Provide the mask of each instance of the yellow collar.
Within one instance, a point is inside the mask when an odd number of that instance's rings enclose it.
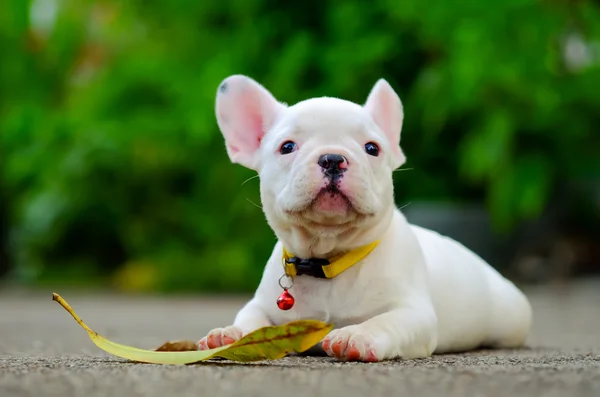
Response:
[[[358,248],[343,254],[338,255],[328,260],[323,259],[301,260],[295,257],[284,248],[282,258],[286,275],[290,277],[295,277],[298,273],[311,275],[315,277],[330,279],[340,274],[363,259],[378,245],[379,240],[372,243]]]

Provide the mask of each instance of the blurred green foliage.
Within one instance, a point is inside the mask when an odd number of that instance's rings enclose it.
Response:
[[[193,1],[189,0],[154,1],[8,0],[0,3],[0,250],[20,281],[57,280],[109,282],[132,290],[250,290],[255,287],[275,239],[259,207],[258,181],[250,171],[229,163],[214,115],[214,96],[219,82],[230,74],[245,73],[265,85],[280,100],[290,104],[311,96],[336,96],[363,103],[373,83],[382,76],[394,86],[405,104],[405,122],[402,141],[412,172],[395,173],[398,204],[413,200],[485,200],[499,232],[508,232],[521,220],[539,216],[558,181],[600,176],[598,125],[600,121],[600,8],[595,1],[498,0],[488,5],[482,1],[405,0],[276,2],[272,0]]]

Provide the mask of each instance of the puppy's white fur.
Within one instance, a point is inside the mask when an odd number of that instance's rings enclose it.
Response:
[[[313,98],[289,107],[279,102],[263,87],[248,77],[237,75],[226,79],[219,87],[216,103],[217,118],[231,160],[259,172],[262,204],[269,224],[278,238],[255,295],[236,316],[233,326],[215,329],[198,343],[204,349],[230,343],[247,333],[264,326],[283,323],[298,319],[317,319],[334,323],[337,327],[323,341],[323,347],[328,354],[343,359],[375,361],[401,357],[406,358],[426,357],[435,352],[459,352],[481,347],[517,347],[524,344],[531,325],[531,307],[523,293],[475,254],[454,240],[409,223],[394,205],[392,171],[404,163],[405,157],[399,146],[403,115],[401,101],[386,80],[378,80],[364,106],[334,98]],[[291,291],[297,302],[290,311],[281,311],[275,303],[281,291],[277,281],[283,275],[282,246],[299,257],[330,257],[375,241],[381,242],[364,260],[332,279],[319,279],[307,276],[296,277]],[[330,181],[316,162],[321,155],[342,154],[347,160],[347,169],[338,183],[340,194],[331,196],[320,194]],[[375,142],[381,150],[377,157],[364,152],[367,142]],[[288,141],[296,143],[296,150],[288,154],[280,154],[281,145]]]

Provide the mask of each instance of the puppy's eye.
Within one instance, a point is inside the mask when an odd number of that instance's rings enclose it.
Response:
[[[368,142],[370,143],[365,144],[365,150],[367,154],[377,157],[379,154],[380,149],[379,149],[378,145],[372,142]]]
[[[280,154],[284,155],[287,154],[291,153],[296,150],[297,146],[294,142],[290,141],[287,141],[283,143],[280,148]]]

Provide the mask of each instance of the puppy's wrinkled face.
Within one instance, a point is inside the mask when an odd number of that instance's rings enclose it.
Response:
[[[217,95],[217,117],[231,159],[259,172],[261,183],[261,197],[264,211],[273,228],[296,224],[314,230],[338,229],[344,225],[373,221],[386,214],[393,202],[392,171],[404,162],[404,156],[399,147],[399,139],[402,120],[402,106],[396,94],[386,82],[381,80],[376,84],[364,106],[334,98],[316,98],[307,100],[290,107],[278,103],[269,92],[252,80],[243,76],[233,76],[222,82]]]
[[[273,211],[273,215],[290,221],[317,226],[333,226],[377,215],[392,199],[392,163],[390,157],[390,144],[385,136],[362,107],[352,103],[332,98],[320,98],[304,101],[287,109],[264,137],[260,150],[261,193],[265,211]]]

